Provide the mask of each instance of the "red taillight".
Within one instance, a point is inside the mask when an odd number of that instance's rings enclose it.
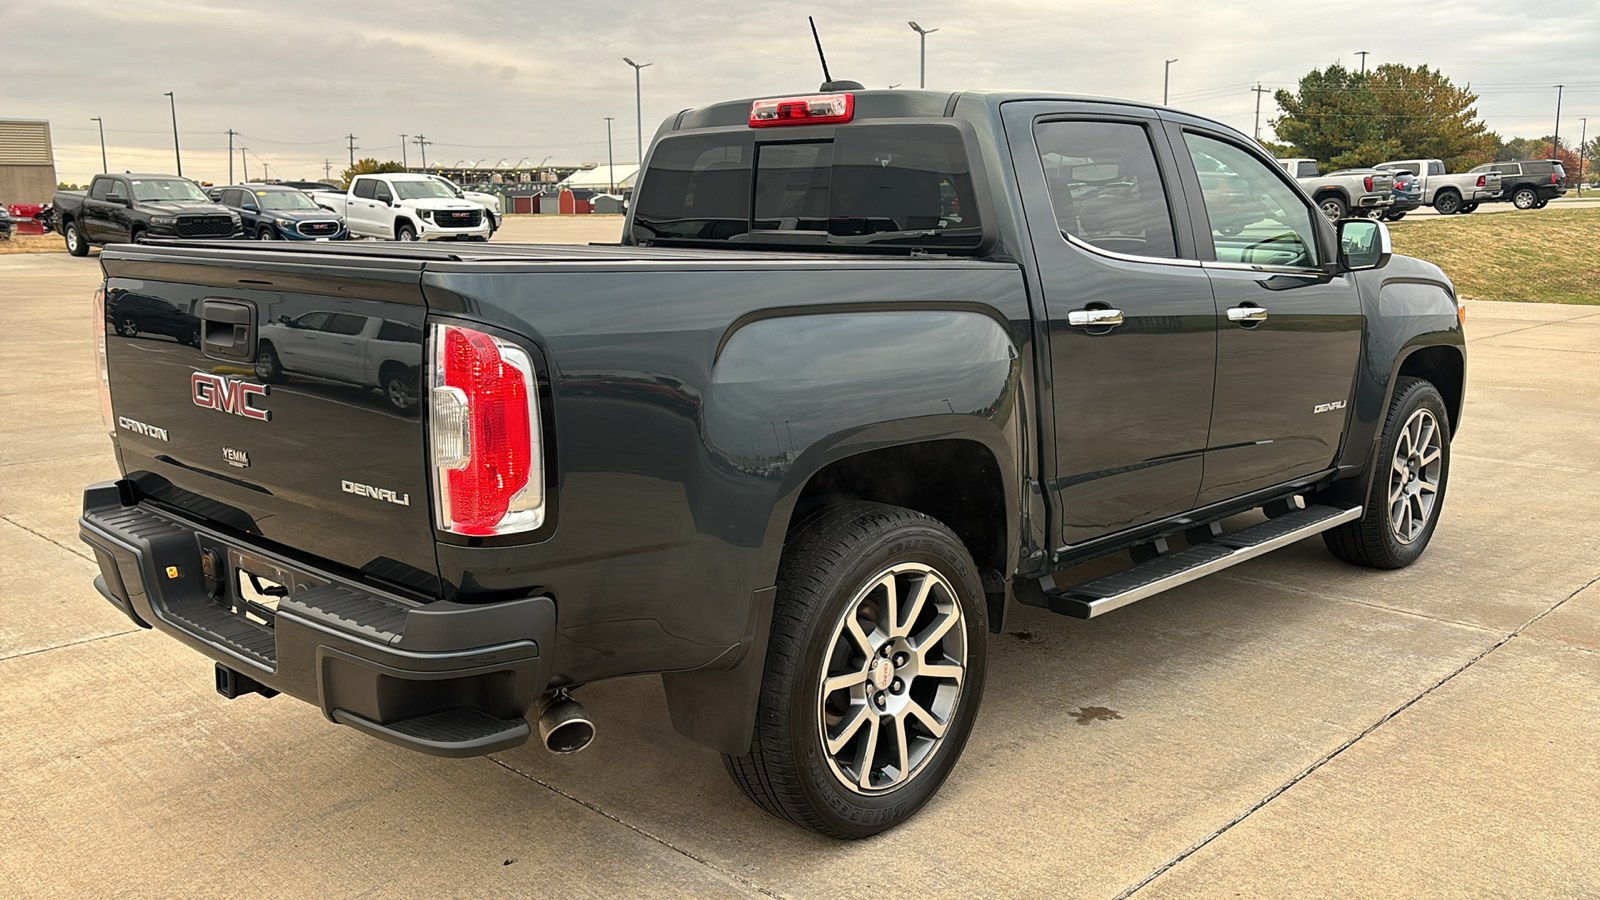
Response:
[[[1476,182],[1476,187],[1485,187],[1487,180],[1487,175],[1480,175]]]
[[[544,522],[543,460],[536,370],[527,351],[512,342],[461,326],[434,324],[431,335],[431,417],[429,425],[435,474],[433,486],[438,529],[462,535],[495,535],[534,530]]]
[[[1364,187],[1367,192],[1372,192],[1373,188],[1373,176],[1366,176],[1364,179]]]
[[[748,122],[749,127],[766,127],[783,125],[844,123],[853,120],[854,96],[850,93],[838,93],[795,97],[756,100],[752,104]]]
[[[113,414],[110,390],[107,351],[106,320],[105,302],[106,298],[105,287],[103,283],[96,290],[93,301],[94,333],[98,367],[100,409],[104,426],[108,434],[115,436],[115,419]]]
[[[1551,179],[1550,183],[1553,185],[1559,184],[1559,179],[1556,173],[1552,172],[1551,175]]]

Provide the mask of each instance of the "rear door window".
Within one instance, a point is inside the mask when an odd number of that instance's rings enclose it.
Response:
[[[1057,224],[1064,236],[1099,249],[1137,256],[1171,259],[1178,257],[1172,213],[1147,129],[1140,124],[1100,121],[1051,121],[1036,125],[1036,139]]]
[[[362,178],[357,180],[354,185],[352,193],[354,197],[365,199],[374,199],[375,195],[374,187],[376,183],[373,179]]]
[[[362,316],[344,313],[335,313],[331,317],[324,330],[337,335],[350,336],[358,335],[364,330],[366,323],[366,317]]]
[[[1433,176],[1441,176],[1445,174],[1445,169],[1443,163],[1439,161],[1430,161],[1428,164],[1428,175]]]

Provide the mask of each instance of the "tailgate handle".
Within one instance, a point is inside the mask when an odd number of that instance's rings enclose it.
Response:
[[[237,301],[206,299],[200,303],[200,317],[202,321],[202,351],[209,356],[240,361],[254,361],[256,346],[255,307],[251,304]]]

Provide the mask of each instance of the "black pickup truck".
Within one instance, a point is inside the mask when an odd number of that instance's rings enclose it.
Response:
[[[87,191],[56,191],[52,203],[56,228],[61,232],[70,255],[86,256],[91,246],[128,242],[136,243],[146,236],[173,239],[209,239],[233,237],[241,233],[241,219],[235,212],[210,200],[196,183],[178,176],[127,173],[94,175]]]
[[[102,309],[141,294],[191,311],[201,322],[200,346],[144,342],[101,328],[102,405],[124,477],[86,489],[80,530],[101,565],[95,587],[139,625],[158,628],[213,659],[223,695],[285,693],[317,706],[328,720],[424,753],[469,757],[540,739],[557,753],[582,749],[595,727],[572,692],[602,678],[660,674],[674,727],[717,752],[749,799],[796,824],[844,839],[874,834],[913,815],[949,775],[973,727],[985,682],[986,645],[1014,602],[1086,619],[1320,533],[1333,555],[1362,567],[1401,568],[1421,555],[1439,519],[1463,397],[1465,344],[1453,286],[1435,265],[1390,253],[1386,226],[1369,218],[1331,223],[1256,143],[1226,126],[1168,109],[1047,94],[860,90],[717,104],[676,114],[656,134],[620,244],[602,246],[149,244],[105,251]],[[398,323],[419,360],[420,412],[405,415],[374,393],[278,365],[272,324],[311,315]],[[336,329],[303,337],[295,352],[355,368],[360,357]]]

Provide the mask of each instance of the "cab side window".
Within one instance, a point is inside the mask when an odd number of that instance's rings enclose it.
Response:
[[[1281,176],[1242,148],[1199,134],[1185,132],[1185,141],[1198,178],[1218,262],[1299,267],[1316,267],[1316,213]]]
[[[1428,176],[1441,176],[1445,174],[1444,164],[1439,161],[1430,161],[1428,164]]]
[[[375,199],[375,194],[374,187],[376,183],[373,179],[363,178],[356,181],[352,192],[355,197],[363,199]]]
[[[1119,122],[1089,121],[1053,121],[1036,126],[1036,140],[1056,221],[1064,237],[1108,251],[1136,256],[1169,259],[1178,257],[1172,214],[1148,133],[1142,125]]]

